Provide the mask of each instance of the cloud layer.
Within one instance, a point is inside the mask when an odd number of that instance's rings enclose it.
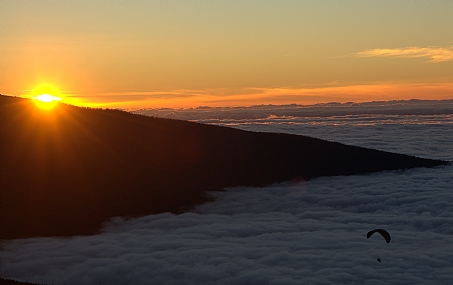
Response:
[[[276,131],[295,134],[300,134],[332,141],[336,141],[351,145],[359,146],[422,157],[453,161],[453,146],[450,142],[450,135],[453,129],[453,115],[449,114],[429,115],[366,115],[351,115],[308,118],[301,117],[297,118],[271,117],[264,119],[254,119],[235,120],[231,119],[217,120],[202,120],[215,124],[234,127],[246,130],[268,132]]]
[[[443,47],[404,47],[406,48],[382,49],[375,49],[367,50],[360,52],[356,53],[355,56],[362,57],[390,57],[413,58],[428,58],[430,62],[436,63],[440,62],[453,61],[453,48],[451,47],[447,48]]]
[[[450,192],[453,181],[453,165],[437,168],[390,172],[359,176],[321,178],[306,182],[294,181],[262,188],[235,188],[211,194],[217,198],[214,202],[203,205],[192,212],[179,215],[167,214],[153,215],[131,220],[113,219],[102,234],[88,237],[60,238],[41,238],[11,241],[4,244],[5,250],[1,252],[1,277],[52,284],[340,284],[445,284],[453,279],[453,199]],[[317,135],[326,139],[429,157],[453,160],[453,148],[449,146],[453,138],[453,118],[447,118],[435,124],[400,124],[401,117],[377,117],[362,116],[355,121],[375,123],[371,124],[353,124],[354,117],[329,117],[324,119],[332,124],[293,124],[289,122],[270,124],[239,124],[238,128]],[[389,245],[378,234],[366,239],[367,230],[384,227],[393,236]],[[422,115],[419,120],[427,120]]]
[[[444,115],[453,114],[453,100],[400,100],[396,101],[378,101],[359,103],[329,103],[310,105],[300,105],[296,104],[284,105],[258,105],[247,107],[202,107],[185,109],[157,108],[137,109],[132,112],[144,115],[195,121],[210,123],[241,120],[249,120],[253,124],[257,123],[259,124],[267,120],[286,119],[289,121],[296,120],[300,120],[305,117],[307,122],[312,121],[316,122],[316,117],[325,117],[355,115]]]

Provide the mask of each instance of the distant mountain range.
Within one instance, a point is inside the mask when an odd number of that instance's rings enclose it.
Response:
[[[133,113],[159,117],[196,121],[217,120],[256,120],[293,118],[312,117],[320,117],[366,115],[446,115],[453,114],[453,100],[421,100],[414,99],[410,100],[377,101],[358,103],[351,102],[343,103],[323,103],[312,105],[300,105],[296,104],[284,105],[257,105],[244,107],[202,107],[183,109],[157,108],[146,108],[129,110]]]
[[[224,187],[245,186],[264,186],[272,183],[290,180],[306,180],[322,176],[364,174],[378,171],[438,166],[449,162],[425,159],[346,145],[303,136],[284,134],[251,132],[230,128],[178,120],[144,116],[117,110],[90,109],[62,104],[51,110],[38,109],[32,100],[0,95],[0,239],[25,238],[39,236],[64,236],[94,234],[100,229],[101,224],[116,216],[134,217],[165,212],[180,213],[209,200],[206,191],[221,191]]]

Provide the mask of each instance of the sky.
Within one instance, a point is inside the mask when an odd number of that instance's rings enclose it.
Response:
[[[452,99],[453,95],[453,1],[444,0],[418,1],[365,0],[361,1],[319,1],[315,0],[285,1],[233,1],[189,1],[140,0],[124,1],[58,1],[5,1],[0,1],[0,93],[13,96],[32,97],[46,92],[62,98],[62,102],[85,106],[125,108],[184,108],[202,106],[246,106],[262,104],[310,104],[314,103],[406,99]]]
[[[453,278],[453,198],[451,194],[453,179],[453,164],[440,167],[381,172],[367,175],[324,177],[307,181],[287,182],[260,188],[237,187],[211,193],[217,200],[202,205],[190,212],[178,215],[167,213],[146,216],[126,221],[120,218],[113,218],[99,235],[62,238],[50,237],[12,240],[2,243],[0,276],[28,282],[55,284],[119,284],[275,284],[421,284],[449,284]],[[277,118],[267,119],[267,123],[244,121],[238,127],[251,130],[293,133],[307,135],[344,143],[430,158],[453,160],[453,119],[451,115],[439,118],[440,114],[425,116],[383,114],[373,117],[368,114],[353,116],[335,116],[282,122]],[[390,244],[376,234],[367,239],[366,232],[376,228],[385,228],[392,237]]]

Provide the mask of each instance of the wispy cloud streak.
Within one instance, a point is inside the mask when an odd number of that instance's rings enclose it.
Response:
[[[388,49],[375,49],[367,50],[353,54],[356,56],[361,57],[390,57],[413,58],[429,58],[428,62],[438,63],[439,62],[453,61],[453,47],[446,48],[442,47],[411,47]]]

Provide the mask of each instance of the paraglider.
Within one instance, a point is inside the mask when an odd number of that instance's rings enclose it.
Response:
[[[369,238],[376,232],[377,232],[382,235],[384,239],[385,239],[387,243],[389,243],[391,239],[390,235],[386,230],[382,229],[375,229],[373,230],[368,232],[367,234],[367,238]]]
[[[374,233],[378,232],[385,240],[388,244],[389,243],[391,239],[390,235],[386,230],[382,229],[376,229],[369,231],[367,234],[367,239],[371,237]],[[378,256],[377,261],[380,262],[381,262],[381,260]]]

